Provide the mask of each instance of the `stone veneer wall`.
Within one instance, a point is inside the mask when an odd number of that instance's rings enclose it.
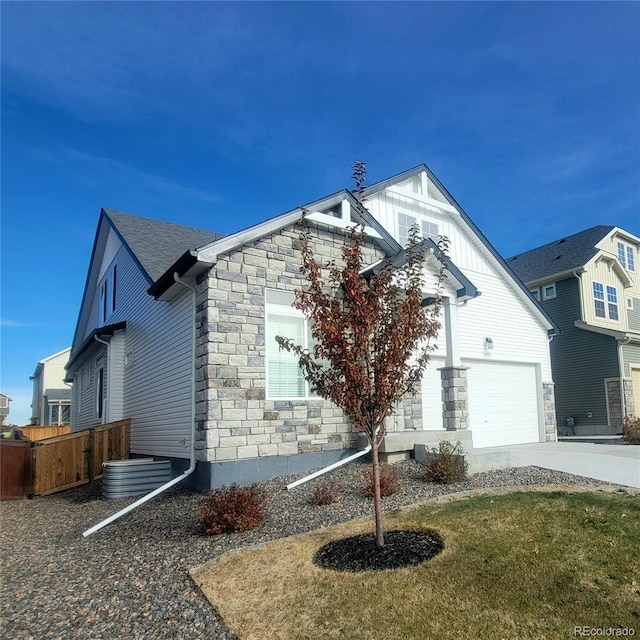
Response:
[[[266,399],[265,288],[294,292],[305,283],[299,271],[301,263],[299,228],[293,226],[246,245],[242,249],[220,257],[217,263],[198,282],[196,381],[197,459],[201,462],[223,462],[306,453],[334,452],[355,447],[356,435],[341,410],[324,400],[270,400]],[[325,261],[335,258],[340,261],[344,237],[341,231],[310,226],[316,256]],[[383,258],[383,252],[367,244],[364,251],[368,264]]]
[[[612,378],[605,381],[608,406],[608,410],[609,426],[621,427],[622,423],[621,388],[619,378]]]
[[[545,442],[557,442],[557,431],[555,405],[554,383],[543,383],[544,420],[545,428]]]

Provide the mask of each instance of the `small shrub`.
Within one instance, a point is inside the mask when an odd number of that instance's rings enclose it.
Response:
[[[209,535],[215,535],[223,533],[244,532],[259,526],[264,518],[264,497],[257,484],[241,487],[234,483],[229,486],[214,490],[208,493],[201,507],[201,513],[199,521],[200,530]]]
[[[640,417],[628,416],[624,418],[623,425],[623,438],[626,444],[636,445],[640,445]]]
[[[440,441],[439,446],[431,448],[427,458],[425,475],[426,481],[443,484],[451,484],[464,481],[467,477],[468,465],[464,457],[464,451],[459,441],[454,444],[448,441]]]
[[[330,481],[329,482],[317,484],[314,488],[310,498],[311,503],[317,506],[323,506],[331,504],[336,501],[336,486],[334,482]]]
[[[380,491],[382,497],[393,495],[399,490],[399,483],[397,471],[387,464],[381,464],[379,468],[380,472]],[[365,495],[368,497],[374,497],[373,469],[366,469],[363,473],[366,482],[365,489]]]

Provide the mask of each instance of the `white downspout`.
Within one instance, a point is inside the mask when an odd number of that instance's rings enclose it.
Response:
[[[364,449],[346,458],[321,469],[306,476],[290,484],[285,487],[289,490],[304,483],[333,470],[367,454],[372,448],[371,442]],[[374,437],[377,437],[380,427],[378,427],[375,432]]]
[[[195,469],[196,465],[195,442],[195,399],[196,395],[195,388],[195,373],[196,331],[196,303],[197,291],[195,285],[190,285],[181,280],[177,272],[173,274],[175,282],[192,291],[192,355],[191,378],[192,393],[191,402],[191,445],[190,464],[188,469],[184,473],[180,475],[137,500],[123,509],[83,532],[83,537],[87,537],[150,500],[156,496],[182,481],[190,475]]]
[[[366,448],[344,459],[332,464],[290,484],[285,487],[289,490],[304,483],[333,470],[358,458],[368,453],[372,447],[370,443]]]

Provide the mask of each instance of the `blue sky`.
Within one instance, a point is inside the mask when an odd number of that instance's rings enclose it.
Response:
[[[425,3],[23,2],[2,2],[2,206],[1,389],[14,398],[10,420],[21,425],[30,417],[31,388],[29,378],[38,360],[70,346],[101,206],[229,233],[351,185],[351,165],[355,159],[367,161],[369,184],[426,162],[505,258],[596,224],[615,224],[640,235],[640,2]]]

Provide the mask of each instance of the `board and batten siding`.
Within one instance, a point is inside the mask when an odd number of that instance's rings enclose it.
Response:
[[[626,293],[622,282],[617,274],[611,267],[611,263],[604,260],[598,260],[587,265],[584,273],[580,276],[583,283],[582,293],[584,320],[590,324],[618,331],[623,331],[627,329]],[[606,318],[596,316],[593,292],[593,282],[601,283],[604,288],[604,303],[606,309],[608,304],[607,295],[607,286],[615,287],[617,292],[618,320],[610,320],[608,312]]]
[[[480,291],[481,295],[458,308],[461,358],[491,358],[506,361],[540,364],[542,381],[549,383],[552,379],[547,332],[541,320],[536,319],[527,305],[525,295],[515,283],[510,283],[511,276],[498,266],[482,243],[456,214],[450,215],[410,197],[384,191],[368,197],[367,206],[374,217],[397,239],[398,235],[398,213],[405,213],[438,225],[439,234],[447,237],[450,243],[449,254],[454,263]],[[446,356],[445,332],[443,327],[436,343],[438,347],[437,356]],[[489,355],[484,350],[485,338],[491,338],[495,346]]]

